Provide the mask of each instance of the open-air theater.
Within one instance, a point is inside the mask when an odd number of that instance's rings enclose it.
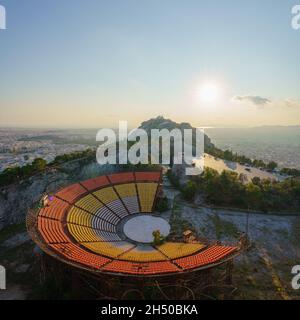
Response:
[[[162,188],[162,175],[160,171],[150,171],[148,172],[125,172],[105,175],[64,187],[54,194],[48,202],[37,210],[30,210],[27,219],[27,226],[29,233],[38,246],[46,253],[46,257],[63,268],[69,268],[78,274],[83,274],[86,279],[87,283],[96,283],[88,279],[103,281],[111,287],[113,283],[119,286],[123,286],[125,292],[129,288],[142,290],[144,286],[151,284],[158,286],[182,286],[190,281],[199,286],[210,286],[214,281],[211,271],[218,266],[224,266],[224,276],[227,280],[231,278],[233,258],[239,254],[240,250],[239,245],[224,245],[215,241],[183,241],[179,242],[169,241],[170,224],[155,211],[155,205]],[[158,231],[166,237],[166,241],[158,245],[153,244],[153,231]]]

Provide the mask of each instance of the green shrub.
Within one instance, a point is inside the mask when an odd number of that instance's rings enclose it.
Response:
[[[161,213],[166,211],[169,210],[169,202],[167,197],[162,197],[164,198],[160,198],[157,202],[156,206],[156,210]]]
[[[197,187],[196,183],[192,181],[188,181],[186,185],[181,188],[182,197],[186,200],[190,201],[194,199],[195,195],[196,195]]]
[[[153,241],[153,245],[157,246],[163,244],[165,241],[165,237],[162,235],[161,234],[159,230],[155,230],[157,231],[153,231],[153,233],[152,233],[154,238]]]

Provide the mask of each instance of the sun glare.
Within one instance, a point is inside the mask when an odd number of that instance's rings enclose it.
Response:
[[[221,93],[221,89],[217,84],[213,83],[204,83],[198,90],[198,91],[197,95],[200,100],[201,101],[207,103],[213,103],[217,101],[220,97]]]

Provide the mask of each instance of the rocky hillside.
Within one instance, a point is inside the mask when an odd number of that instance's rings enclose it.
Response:
[[[9,186],[1,188],[0,193],[0,230],[8,225],[22,223],[30,207],[41,198],[42,194],[46,192],[49,193],[53,192],[60,188],[69,184],[87,179],[109,172],[114,172],[116,168],[109,165],[101,166],[97,164],[96,160],[79,159],[81,160],[65,163],[59,167],[37,175]]]

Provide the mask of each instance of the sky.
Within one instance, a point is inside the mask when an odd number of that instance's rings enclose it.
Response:
[[[297,0],[255,0],[249,1],[227,0],[112,0],[0,0],[6,11],[7,30],[0,30],[0,127],[88,128],[116,127],[119,120],[127,120],[131,127],[137,126],[143,121],[159,115],[181,122],[189,122],[196,126],[232,127],[270,125],[300,125],[300,30],[295,30],[291,27],[292,7],[297,4]]]

